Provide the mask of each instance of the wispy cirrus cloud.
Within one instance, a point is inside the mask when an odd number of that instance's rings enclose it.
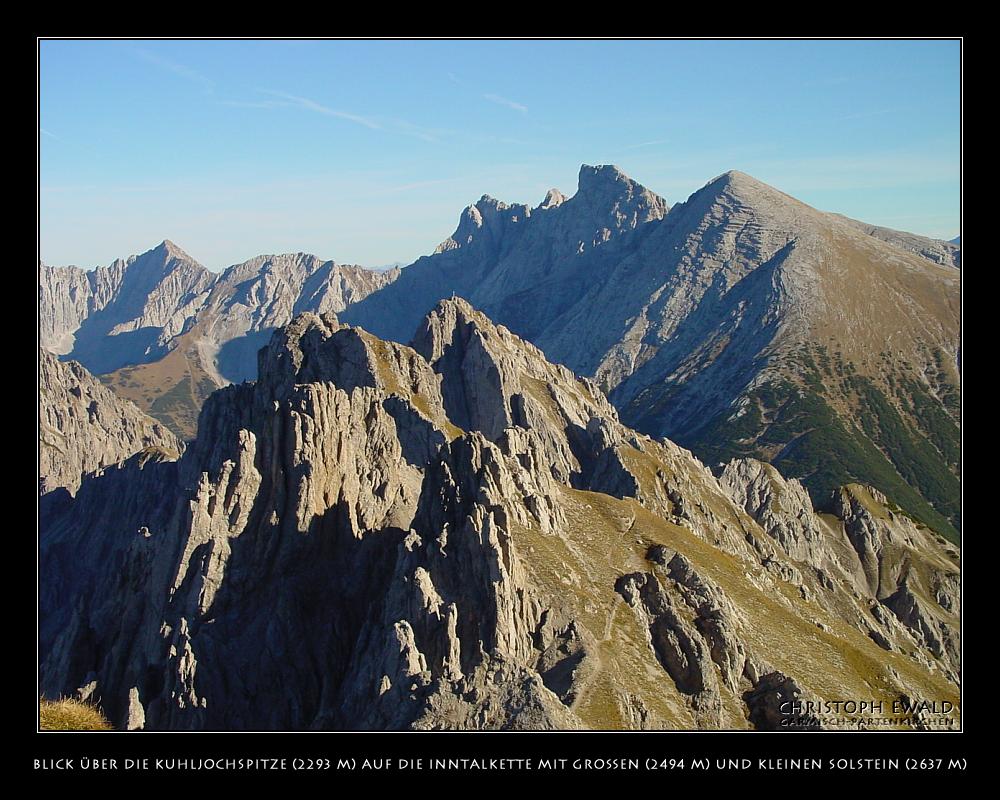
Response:
[[[215,82],[191,67],[171,60],[145,49],[136,49],[136,54],[142,59],[161,68],[201,86],[203,91],[207,94],[214,92]]]
[[[106,156],[99,150],[95,150],[72,135],[68,137],[64,135],[58,135],[43,127],[38,127],[40,137],[50,139],[61,144],[60,149],[66,148],[67,152],[78,151],[87,154],[87,158],[101,160]]]
[[[288,102],[272,100],[254,101],[244,101],[224,100],[220,101],[221,105],[239,108],[262,109],[287,108],[294,104]]]
[[[449,129],[423,126],[399,118],[376,118],[330,107],[310,98],[276,90],[260,89],[256,90],[275,99],[253,100],[249,101],[235,100],[221,101],[222,105],[238,108],[259,109],[298,108],[324,115],[346,120],[373,130],[382,130],[419,139],[431,143],[440,143],[443,139],[459,135],[459,131]]]
[[[290,106],[297,107],[317,113],[345,120],[375,130],[381,130],[383,126],[371,118],[350,112],[328,107],[312,99],[274,90],[259,90],[263,93],[280,99]]]
[[[527,113],[528,109],[525,105],[496,94],[491,93],[483,94],[483,98],[496,104],[501,105],[521,113]]]
[[[414,137],[427,142],[436,143],[440,143],[442,139],[458,135],[460,132],[455,130],[440,128],[429,128],[415,124],[406,120],[398,119],[391,119],[386,121],[386,124],[392,128],[395,132]]]

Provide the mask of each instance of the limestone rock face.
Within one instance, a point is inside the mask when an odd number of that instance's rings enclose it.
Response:
[[[171,242],[165,241],[157,247],[141,255],[118,260],[109,266],[86,272],[75,267],[40,266],[39,301],[41,346],[58,354],[70,354],[93,373],[105,373],[126,365],[154,359],[166,352],[170,340],[182,333],[206,297],[216,277]]]
[[[774,466],[751,459],[737,459],[728,463],[719,480],[732,494],[735,501],[755,519],[769,536],[775,539],[782,551],[793,558],[822,567],[824,559],[828,557],[826,537],[814,513],[811,499],[802,485],[795,479],[785,480]]]
[[[772,672],[762,677],[757,686],[745,695],[745,700],[750,710],[750,718],[757,730],[783,732],[791,732],[795,730],[818,730],[822,728],[816,717],[801,713],[788,714],[782,712],[783,707],[803,702],[802,692],[794,680],[778,672]]]
[[[107,373],[125,366],[154,362],[176,347],[176,340],[203,320],[199,338],[206,340],[206,369],[214,373],[219,349],[234,340],[263,331],[262,345],[273,330],[303,311],[337,312],[397,278],[399,269],[380,272],[323,260],[309,254],[262,255],[217,274],[208,271],[172,242],[166,241],[152,250],[88,272],[76,267],[40,266],[39,301],[42,348],[58,354],[71,354],[92,372]],[[224,352],[221,372],[234,374],[233,380],[255,377],[256,348],[250,348],[248,358]]]
[[[761,465],[739,464],[721,482],[685,449],[628,430],[593,382],[579,379],[462,299],[441,301],[420,324],[410,347],[385,341],[326,314],[303,313],[275,332],[259,356],[257,382],[223,387],[205,402],[197,438],[177,460],[145,451],[84,479],[75,497],[44,503],[41,537],[41,682],[44,693],[99,697],[109,719],[129,729],[407,729],[764,728],[779,724],[782,697],[932,697],[957,701],[957,552],[891,517],[885,498],[851,487],[827,523],[794,485],[771,487]],[[869,548],[884,560],[882,583],[869,582]]]
[[[873,488],[850,485],[836,492],[831,502],[832,511],[844,521],[844,529],[864,569],[869,589],[876,600],[891,610],[916,641],[944,663],[948,672],[957,679],[960,669],[960,649],[958,637],[960,606],[960,575],[957,562],[958,552],[953,546],[936,542],[932,533],[892,508],[885,496]],[[936,559],[930,554],[941,554]]]
[[[41,349],[39,353],[40,435],[39,491],[44,494],[61,487],[73,494],[78,489],[85,473],[90,473],[123,460],[141,450],[158,449],[177,457],[184,447],[169,430],[103,385],[76,362],[61,362],[53,355]]]
[[[358,324],[384,338],[405,341],[439,300],[456,294],[468,298],[519,335],[547,348],[539,335],[552,322],[584,298],[595,282],[602,282],[601,272],[629,252],[655,221],[663,219],[669,208],[663,199],[626,176],[616,166],[581,166],[577,193],[568,199],[556,190],[550,190],[540,206],[510,205],[486,196],[463,212],[455,233],[429,257],[422,258],[402,271],[400,287],[372,296],[343,318],[352,324]],[[598,342],[587,340],[585,348],[596,352]]]
[[[320,314],[341,312],[347,307],[393,281],[399,274],[398,268],[380,272],[323,260],[311,255],[300,253],[281,255],[263,255],[225,270],[218,278],[199,316],[205,326],[200,338],[205,362],[210,365],[218,384],[256,379],[256,351],[267,342],[275,329],[288,323],[297,314],[308,311]]]
[[[955,635],[959,628],[960,598],[959,554],[955,547],[899,511],[876,488],[849,484],[834,493],[824,508],[826,515],[815,514],[808,496],[796,480],[785,481],[772,466],[749,460],[728,463],[719,481],[777,543],[782,551],[818,576],[829,600],[840,584],[857,596],[870,598],[870,608],[865,625],[869,636],[884,648],[907,650],[915,642],[938,659],[944,671],[957,681],[960,670],[960,647]]]

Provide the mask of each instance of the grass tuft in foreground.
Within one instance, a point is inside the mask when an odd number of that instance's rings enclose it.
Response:
[[[77,700],[65,698],[53,701],[40,698],[40,730],[63,731],[112,731],[113,727],[96,706]]]

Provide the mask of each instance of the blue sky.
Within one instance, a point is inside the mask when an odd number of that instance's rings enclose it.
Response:
[[[960,226],[960,48],[955,41],[44,41],[40,43],[40,228],[42,261],[93,267],[171,239],[208,268],[218,270],[261,253],[306,251],[336,261],[371,266],[413,261],[451,234],[462,209],[485,193],[507,201],[539,204],[550,186],[573,194],[580,164],[613,163],[675,204],[727,169],[740,169],[818,208],[941,239],[956,236]]]

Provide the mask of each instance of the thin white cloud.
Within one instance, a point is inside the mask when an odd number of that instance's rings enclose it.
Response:
[[[632,150],[663,144],[667,144],[670,140],[664,139],[656,140],[649,141],[627,146],[621,148],[623,151]]]
[[[328,107],[312,99],[278,91],[259,89],[259,92],[273,96],[274,100],[245,101],[233,100],[220,101],[222,105],[239,108],[260,109],[299,108],[334,117],[344,119],[375,130],[385,130],[419,139],[431,143],[440,143],[442,139],[459,135],[459,131],[441,128],[428,128],[405,120],[393,118],[385,119],[378,119]]]
[[[464,136],[463,132],[449,128],[427,128],[422,125],[417,125],[404,119],[387,119],[384,123],[397,133],[401,133],[407,136],[413,136],[424,141],[439,144],[441,140],[456,136]]]
[[[439,128],[428,128],[400,119],[392,119],[387,121],[396,132],[417,138],[430,143],[440,143],[442,138],[457,135],[457,131]]]
[[[213,81],[196,70],[186,65],[170,60],[144,49],[138,49],[134,51],[144,60],[201,86],[206,95],[212,93],[215,85]]]
[[[43,128],[39,128],[40,133],[51,138],[56,140],[60,140],[60,137],[59,137],[47,130]]]
[[[361,115],[328,107],[312,99],[274,90],[259,90],[265,93],[284,100],[290,105],[325,115],[345,120],[375,130],[381,130],[383,126],[372,119]]]
[[[221,101],[221,105],[232,107],[258,109],[270,109],[284,107],[292,107],[294,104],[288,102],[278,101],[237,101],[225,100]]]
[[[528,108],[522,104],[496,94],[488,93],[483,95],[484,99],[488,100],[491,102],[504,106],[522,113],[527,113]]]

